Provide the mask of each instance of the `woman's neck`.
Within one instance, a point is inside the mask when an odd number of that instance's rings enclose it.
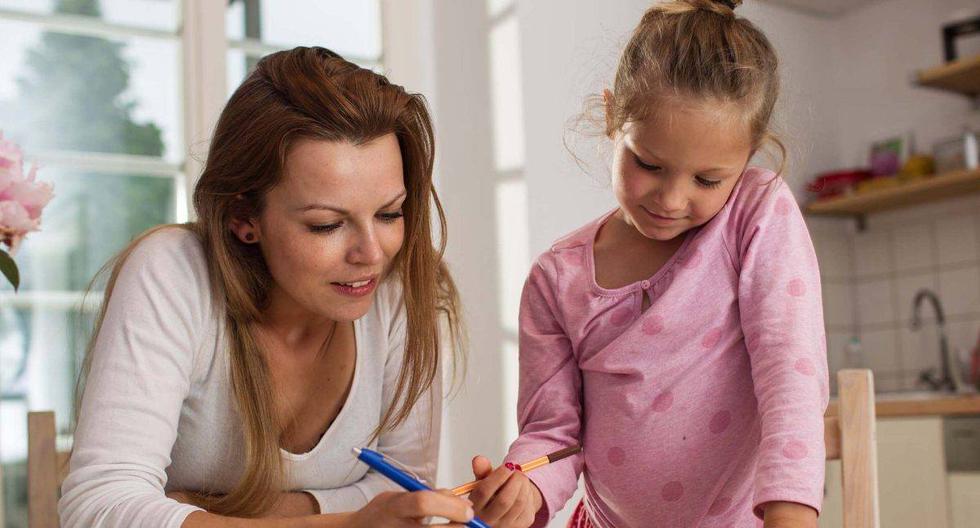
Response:
[[[328,317],[311,312],[300,305],[279,288],[273,287],[269,294],[269,303],[257,325],[263,333],[292,348],[302,348],[301,344],[313,342],[319,343],[329,334],[333,331],[336,322]]]

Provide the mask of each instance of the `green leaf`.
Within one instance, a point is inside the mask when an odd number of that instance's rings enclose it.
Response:
[[[16,263],[10,255],[5,250],[0,250],[0,270],[13,286],[15,291],[18,289],[20,280],[19,273]]]

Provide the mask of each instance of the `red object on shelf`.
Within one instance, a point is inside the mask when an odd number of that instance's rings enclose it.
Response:
[[[851,169],[846,170],[830,172],[819,175],[812,180],[807,186],[808,191],[815,194],[817,199],[822,199],[844,194],[855,187],[857,183],[872,178],[872,173],[866,169]]]

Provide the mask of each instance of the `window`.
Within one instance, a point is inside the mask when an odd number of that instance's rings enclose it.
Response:
[[[237,0],[231,0],[226,15],[226,34],[228,41],[227,77],[229,94],[234,91],[257,61],[264,55],[297,46],[323,46],[364,67],[381,70],[382,51],[380,0],[364,0],[353,2],[346,0]]]
[[[0,131],[23,147],[27,159],[41,164],[40,178],[55,184],[55,199],[46,207],[41,232],[31,233],[16,258],[23,275],[21,289],[17,294],[7,285],[0,286],[0,525],[26,528],[26,414],[30,410],[55,410],[59,431],[67,448],[74,404],[74,385],[102,294],[97,284],[87,298],[84,294],[99,268],[144,229],[161,224],[188,220],[188,194],[199,166],[186,152],[199,152],[204,132],[193,132],[202,110],[194,105],[207,96],[207,80],[186,78],[185,72],[198,71],[182,55],[185,42],[204,42],[200,55],[220,57],[220,71],[228,71],[228,93],[243,80],[247,68],[263,55],[297,45],[321,45],[339,52],[356,62],[379,69],[382,59],[380,1],[229,0],[225,16],[226,38],[208,39],[182,33],[220,31],[222,3],[200,4],[180,0],[0,0]],[[216,20],[204,20],[207,9],[219,9]],[[197,125],[197,130],[208,130],[213,123]]]

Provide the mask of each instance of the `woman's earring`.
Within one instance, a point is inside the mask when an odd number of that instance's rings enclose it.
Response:
[[[251,233],[246,233],[244,236],[245,241],[249,243],[254,242],[255,240],[255,236],[254,234],[250,232]]]

